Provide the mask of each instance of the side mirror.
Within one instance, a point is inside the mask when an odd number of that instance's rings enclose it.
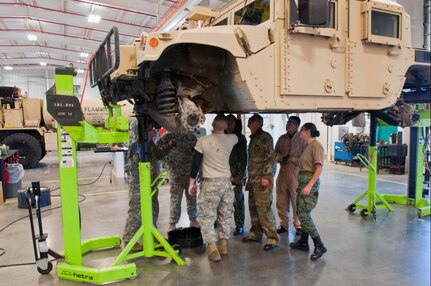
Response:
[[[317,26],[327,26],[329,23],[329,0],[298,0],[298,17],[299,21],[302,25]]]

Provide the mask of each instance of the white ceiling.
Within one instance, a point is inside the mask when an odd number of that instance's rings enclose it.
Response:
[[[83,57],[80,53],[87,53],[91,55],[99,45],[113,26],[119,27],[120,44],[129,44],[144,31],[164,30],[173,26],[178,27],[184,20],[187,14],[186,10],[199,4],[204,6],[215,7],[232,1],[226,0],[211,1],[191,0],[101,0],[97,1],[83,0],[0,0],[0,65],[3,72],[5,66],[11,66],[14,70],[27,69],[45,69],[57,66],[66,66],[71,63],[77,68],[86,69],[88,58]],[[87,21],[90,14],[96,14],[101,16],[100,23],[91,23]],[[37,41],[31,41],[27,38],[30,33],[37,37]],[[41,67],[40,62],[46,62],[48,67]]]

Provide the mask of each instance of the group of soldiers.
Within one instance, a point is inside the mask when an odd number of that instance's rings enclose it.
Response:
[[[222,174],[223,178],[206,178],[206,186],[220,186],[225,184],[225,171],[230,172],[228,190],[233,190],[232,206],[226,210],[234,213],[235,229],[233,235],[243,235],[244,228],[245,212],[243,187],[249,193],[248,197],[251,226],[248,236],[243,237],[242,242],[261,242],[264,233],[267,238],[263,250],[268,251],[277,247],[279,240],[278,234],[288,231],[289,212],[292,207],[293,223],[297,235],[301,235],[301,239],[296,243],[291,244],[292,249],[308,250],[308,233],[302,231],[301,222],[307,230],[314,226],[310,215],[311,209],[304,210],[303,221],[297,215],[297,196],[301,196],[301,190],[297,190],[300,170],[300,156],[308,144],[299,134],[300,119],[294,115],[290,117],[286,126],[286,133],[279,138],[274,149],[272,136],[262,129],[264,120],[259,114],[255,114],[248,119],[248,127],[251,133],[248,148],[245,136],[241,134],[242,124],[239,115],[217,116],[213,124],[213,133],[219,135],[197,143],[197,136],[192,133],[167,133],[154,143],[155,132],[150,127],[149,136],[151,147],[152,178],[158,174],[159,160],[163,159],[170,170],[170,202],[169,231],[175,230],[181,214],[181,200],[185,191],[190,226],[199,227],[198,212],[196,201],[195,179],[190,174],[196,175],[193,164],[206,169],[207,175],[211,173]],[[128,242],[141,225],[139,201],[139,184],[137,166],[139,159],[136,151],[137,139],[137,122],[131,124],[131,139],[128,154],[128,163],[131,173],[129,185],[129,209],[123,241]],[[212,223],[203,225],[202,232],[207,232],[212,235],[202,235],[207,246],[208,258],[212,261],[220,261],[220,254],[227,254],[227,237],[219,237],[219,250],[213,242],[213,223],[221,222],[218,234],[222,233],[224,222],[231,215],[221,216],[211,217]],[[223,158],[216,158],[212,149],[203,147],[204,142],[212,144],[224,133],[235,137],[236,141],[230,144],[232,136],[216,142],[220,149],[225,149],[226,166],[222,166]],[[280,164],[280,171],[276,181],[277,211],[281,224],[277,230],[271,206],[276,162]],[[157,224],[158,208],[157,194],[153,198],[153,224]],[[224,202],[225,195],[220,195],[219,199],[208,208],[216,209]],[[199,217],[209,215],[201,199],[199,210]],[[132,250],[141,250],[143,246],[137,243]],[[322,243],[320,256],[326,251]],[[307,237],[307,249],[303,245]],[[200,155],[196,160],[196,153]],[[214,191],[210,188],[207,192]]]

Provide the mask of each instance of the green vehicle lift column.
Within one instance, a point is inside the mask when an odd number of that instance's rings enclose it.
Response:
[[[377,116],[371,112],[370,127],[370,141],[368,150],[369,154],[369,160],[361,154],[357,154],[358,158],[368,169],[368,188],[346,208],[351,212],[353,212],[357,209],[362,208],[360,215],[364,218],[371,214],[372,214],[375,221],[377,219],[376,210],[386,208],[390,211],[393,212],[393,207],[389,204],[385,198],[385,195],[381,195],[377,190],[376,184],[377,178],[376,174],[377,172],[377,149],[376,144]],[[362,205],[358,204],[364,197],[367,197],[367,205]]]
[[[385,194],[384,197],[388,200],[398,204],[415,206],[417,209],[417,213],[418,217],[429,216],[431,211],[430,206],[430,202],[423,197],[424,164],[423,164],[422,159],[425,155],[423,151],[425,143],[425,128],[430,128],[430,110],[423,109],[419,113],[420,119],[410,128],[409,153],[409,162],[408,185],[407,196],[401,195],[395,195]],[[421,104],[417,106],[421,109]]]
[[[179,265],[185,265],[184,261],[173,247],[169,244],[152,224],[152,212],[151,197],[154,193],[151,187],[158,188],[167,176],[167,172],[163,172],[152,184],[151,182],[149,157],[142,157],[143,151],[141,150],[139,167],[140,179],[142,227],[120,254],[112,266],[101,269],[83,266],[83,255],[93,250],[116,247],[120,247],[122,241],[118,235],[106,237],[91,239],[81,243],[80,221],[77,174],[76,147],[76,142],[95,143],[120,143],[129,141],[128,128],[128,118],[121,115],[121,108],[117,105],[108,106],[109,116],[105,121],[105,128],[96,128],[84,120],[78,99],[73,95],[73,77],[75,73],[73,68],[56,68],[56,78],[55,92],[51,89],[47,94],[48,110],[58,123],[58,140],[60,180],[64,241],[64,253],[65,261],[57,264],[58,277],[64,279],[95,284],[102,284],[136,277],[136,267],[135,263],[121,264],[124,260],[141,257],[150,257],[154,256],[171,257]],[[136,242],[142,236],[144,243],[144,252],[129,254],[133,245],[132,241]],[[149,154],[149,144],[141,144],[144,151]],[[148,132],[146,128],[140,136],[148,139]],[[158,244],[154,244],[154,238],[158,240]]]
[[[114,265],[120,265],[124,260],[131,259],[142,256],[147,257],[159,256],[162,257],[171,257],[179,265],[185,265],[184,260],[180,257],[181,249],[180,245],[171,246],[169,243],[161,234],[153,224],[152,209],[152,196],[167,177],[167,172],[161,172],[151,185],[140,183],[141,217],[142,225],[122,251],[114,263]],[[139,166],[140,182],[151,182],[150,150],[150,145],[148,140],[149,117],[146,109],[145,104],[135,104],[135,111],[138,122],[139,140]],[[129,253],[133,246],[142,237],[143,245],[143,250],[136,253]]]
[[[133,263],[100,269],[83,266],[83,255],[93,250],[120,246],[121,241],[119,236],[114,236],[92,239],[81,243],[80,219],[78,193],[76,150],[76,142],[109,143],[128,142],[128,119],[121,115],[121,111],[115,115],[116,127],[109,130],[97,129],[87,122],[78,120],[83,119],[78,99],[74,96],[73,87],[73,78],[75,71],[71,68],[57,68],[55,78],[56,82],[55,91],[47,95],[48,109],[58,123],[58,152],[60,175],[60,183],[61,195],[65,261],[57,264],[57,273],[60,278],[81,282],[87,282],[95,284],[103,284],[109,282],[136,277],[136,267]],[[67,123],[62,126],[60,122]],[[62,118],[58,122],[58,117]],[[126,131],[117,131],[122,129]]]

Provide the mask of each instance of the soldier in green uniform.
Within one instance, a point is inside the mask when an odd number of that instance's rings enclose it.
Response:
[[[129,208],[123,238],[123,243],[127,244],[142,225],[141,219],[140,196],[139,167],[139,149],[138,126],[138,121],[134,120],[130,126],[130,138],[125,169],[125,171],[129,173]],[[159,160],[169,152],[175,145],[174,141],[170,142],[162,147],[157,147],[154,142],[157,132],[154,127],[150,125],[148,133],[150,146],[151,173],[151,178],[153,181],[160,171],[160,164]],[[158,191],[156,191],[152,197],[152,213],[154,226],[157,227],[157,221],[159,212]],[[142,244],[136,243],[131,250],[138,251],[142,250]]]
[[[231,114],[226,117],[227,121],[227,125],[226,134],[236,134],[238,138],[238,143],[234,146],[230,155],[229,162],[230,166],[232,183],[234,186],[234,192],[235,196],[234,205],[234,219],[236,228],[233,234],[235,235],[239,235],[243,234],[244,221],[245,217],[244,197],[243,190],[243,182],[245,175],[247,164],[247,141],[245,137],[241,132],[241,120],[236,118]]]
[[[311,211],[315,208],[318,199],[320,182],[319,177],[322,172],[323,167],[324,153],[323,146],[315,139],[321,134],[313,123],[305,123],[300,130],[300,138],[307,142],[307,145],[300,157],[299,168],[299,175],[297,193],[297,213],[302,225],[302,231],[301,238],[296,242],[289,244],[292,249],[307,251],[309,250],[308,239],[310,235],[315,245],[314,251],[310,258],[314,261],[320,258],[323,254],[327,252],[327,249],[321,240],[320,236],[311,216]]]
[[[187,213],[189,217],[191,227],[201,227],[196,217],[198,216],[196,198],[191,196],[188,192],[189,182],[189,178],[193,155],[193,151],[197,141],[197,136],[193,133],[165,133],[156,144],[159,146],[163,146],[174,140],[176,143],[176,148],[171,151],[164,159],[168,166],[170,171],[169,181],[170,185],[170,206],[169,225],[168,232],[176,229],[176,225],[179,221],[181,214],[181,204],[183,195],[185,192],[187,208]]]
[[[260,242],[262,238],[263,233],[266,235],[267,239],[263,249],[266,251],[274,249],[278,244],[279,240],[275,226],[275,221],[271,206],[272,200],[273,179],[274,177],[273,168],[275,164],[273,144],[273,139],[270,134],[262,130],[263,123],[263,119],[259,114],[255,114],[248,120],[248,126],[251,132],[248,150],[248,181],[245,189],[249,191],[249,209],[251,221],[251,228],[249,232],[249,236],[243,238],[243,242]]]

